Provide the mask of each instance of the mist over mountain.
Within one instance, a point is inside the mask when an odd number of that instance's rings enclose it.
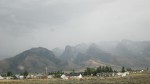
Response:
[[[73,69],[78,70],[82,70],[86,68],[87,67],[97,67],[101,65],[106,65],[111,66],[114,68],[118,68],[122,66],[129,67],[135,69],[144,69],[148,67],[150,67],[150,42],[148,41],[137,41],[123,40],[119,42],[112,41],[108,42],[102,42],[90,44],[81,44],[74,46],[67,45],[65,49],[63,50],[56,48],[51,51],[45,48],[40,47],[27,50],[13,57],[3,60],[0,61],[0,72],[12,71],[16,72],[20,72],[24,70],[27,70],[31,72],[43,72],[47,66],[48,70],[48,71],[61,70],[71,70]]]
[[[95,44],[95,43],[88,45],[86,49],[84,50],[87,52],[81,52],[76,46],[74,47],[70,47],[70,49],[66,47],[66,48],[63,55],[62,54],[62,58],[66,60],[71,61],[76,64],[78,64],[83,67],[84,66],[92,67],[93,66],[105,65],[116,66],[116,67],[120,66],[131,67],[136,69],[141,68],[150,67],[149,62],[150,64],[150,42],[148,41],[132,41],[124,39],[120,42],[114,41],[106,42],[102,42]]]
[[[51,51],[55,54],[54,55],[58,57],[61,56],[64,51],[65,50],[63,50],[59,48],[55,48]]]

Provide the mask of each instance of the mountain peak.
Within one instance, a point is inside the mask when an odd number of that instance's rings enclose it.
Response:
[[[18,68],[19,66],[23,66],[24,68],[25,69],[31,72],[37,71],[38,72],[42,71],[45,67],[48,67],[50,71],[51,70],[56,70],[58,66],[59,67],[62,67],[59,65],[63,65],[65,62],[62,61],[55,56],[52,51],[49,50],[45,48],[40,47],[36,48],[32,48],[21,53],[11,58],[4,60],[5,62],[6,63],[0,66],[0,71],[3,72],[8,70],[11,69],[11,71],[16,72],[16,71],[18,72],[23,71]],[[5,66],[10,65],[7,67]],[[1,60],[0,62],[1,64]]]
[[[31,48],[30,51],[51,51],[47,49],[42,47],[34,47],[36,48]]]

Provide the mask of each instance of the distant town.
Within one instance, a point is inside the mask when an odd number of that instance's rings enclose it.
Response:
[[[84,72],[76,72],[75,70],[69,71],[71,72],[66,72],[66,73],[62,71],[59,71],[47,72],[47,68],[45,68],[45,72],[41,73],[36,73],[38,72],[32,73],[31,73],[25,70],[24,72],[20,73],[14,73],[10,71],[6,73],[1,73],[0,78],[0,80],[10,80],[25,79],[51,79],[58,78],[66,80],[73,79],[81,79],[81,80],[85,77],[97,77],[101,78],[116,77],[125,77],[130,75],[130,73],[134,73],[134,74],[138,73],[142,73],[146,71],[149,71],[147,67],[145,70],[132,70],[131,68],[127,68],[123,67],[122,68],[120,71],[116,71],[114,70],[109,66],[100,66],[96,68],[91,68],[87,67]]]

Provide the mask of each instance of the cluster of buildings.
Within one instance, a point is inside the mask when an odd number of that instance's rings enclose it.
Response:
[[[11,76],[4,76],[4,77],[0,75],[0,80],[7,79],[44,79],[48,78],[49,79],[53,78],[53,75],[48,75],[38,74],[34,75],[32,74],[28,75],[25,77],[26,76],[15,74],[17,75]]]
[[[130,74],[128,73],[130,72],[123,72],[125,73],[120,72],[116,73],[112,72],[106,72],[104,73],[103,71],[102,73],[98,73],[96,74],[98,78],[99,77],[124,77]]]
[[[0,74],[0,80],[7,79],[49,79],[54,78],[54,75],[50,75],[38,74],[34,75],[36,74],[32,75],[34,74],[30,74],[25,77],[22,75],[16,75],[12,77],[6,77],[8,76],[4,77],[3,78]],[[119,72],[116,73],[112,72],[103,72],[101,73],[97,73],[96,76],[99,77],[125,77],[129,75],[131,73],[127,72],[123,72],[125,73]],[[79,73],[69,74],[65,73],[67,74],[59,74],[61,79],[67,80],[70,79],[82,79],[84,75],[83,73]],[[143,71],[142,69],[139,73],[143,72]],[[133,71],[132,73],[134,73]]]
[[[60,75],[56,77],[58,77],[62,79],[80,79],[84,76],[82,76],[83,74],[82,73],[78,73],[68,74],[69,73],[62,74],[54,74],[50,75],[42,74],[43,73],[39,74],[40,73],[33,74],[35,73],[31,74],[32,73],[28,74],[29,75],[25,76],[18,74],[12,76],[8,76],[5,74],[6,75],[2,74],[4,75],[0,75],[0,80],[7,79],[7,80],[12,79],[49,79],[54,78],[57,76],[55,75]]]

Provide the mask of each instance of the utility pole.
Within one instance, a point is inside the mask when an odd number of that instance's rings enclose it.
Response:
[[[47,66],[46,68],[46,76],[47,74]]]
[[[48,76],[47,71],[47,67],[45,68],[46,80],[46,84],[48,84]]]

